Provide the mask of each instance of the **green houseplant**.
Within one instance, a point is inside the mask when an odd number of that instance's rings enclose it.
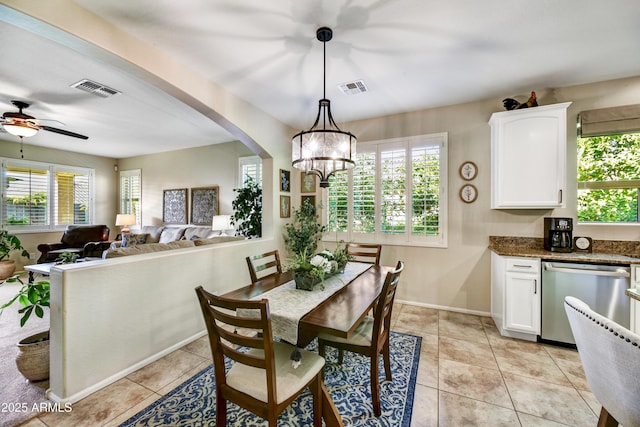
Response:
[[[49,378],[49,331],[47,330],[27,337],[18,342],[17,346],[19,351],[16,360],[17,369],[30,381],[41,381]],[[10,306],[17,301],[22,307],[17,311],[20,316],[20,326],[24,327],[33,314],[41,319],[44,315],[46,307],[50,307],[50,281],[41,281],[24,283],[17,274],[4,281],[0,282],[0,286],[10,283],[20,282],[21,286],[17,293],[7,302],[0,306],[0,315]]]
[[[258,183],[253,178],[248,177],[243,187],[232,190],[238,194],[232,204],[234,212],[231,218],[231,222],[236,228],[237,233],[248,238],[257,238],[261,237],[262,227],[262,189]]]
[[[20,255],[27,258],[29,257],[29,253],[24,249],[18,237],[9,233],[5,228],[0,231],[0,280],[6,279],[14,273],[15,269],[15,260],[8,259],[13,251],[21,251]]]

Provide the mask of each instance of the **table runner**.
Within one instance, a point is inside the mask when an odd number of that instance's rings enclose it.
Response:
[[[255,297],[251,300],[258,300],[265,298],[269,300],[269,308],[271,316],[273,335],[292,344],[296,344],[298,336],[298,324],[300,319],[323,302],[372,266],[371,264],[355,262],[348,262],[344,272],[327,278],[322,282],[324,290],[320,284],[316,285],[312,291],[295,289],[295,281],[293,280]],[[259,317],[259,313],[254,310],[239,310],[239,314],[248,317]]]

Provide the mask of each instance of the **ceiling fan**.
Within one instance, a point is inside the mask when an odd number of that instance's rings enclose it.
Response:
[[[23,113],[23,109],[28,108],[30,104],[16,100],[11,100],[12,104],[16,106],[19,110],[18,112],[5,112],[0,119],[0,123],[5,130],[9,133],[17,136],[21,138],[26,137],[30,137],[36,134],[39,130],[43,130],[81,139],[85,140],[89,138],[84,135],[44,125],[43,126],[40,122],[45,120],[39,120],[32,116]]]

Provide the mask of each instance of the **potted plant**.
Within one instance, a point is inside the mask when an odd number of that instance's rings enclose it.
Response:
[[[21,256],[28,258],[29,254],[22,246],[21,242],[18,237],[9,233],[5,228],[0,231],[0,280],[6,279],[14,273],[15,269],[15,260],[8,259],[11,253],[15,250],[21,251]]]
[[[49,330],[25,338],[17,344],[19,352],[16,358],[16,364],[19,371],[30,381],[41,381],[49,378]],[[50,295],[50,281],[41,281],[24,283],[17,274],[0,283],[0,287],[7,283],[13,283],[18,282],[22,285],[17,293],[7,302],[0,306],[0,315],[8,307],[17,301],[23,307],[18,310],[20,316],[20,326],[24,327],[33,314],[41,319],[44,315],[44,307],[49,307]]]
[[[242,235],[248,238],[257,238],[261,237],[262,227],[262,187],[250,177],[248,177],[242,188],[233,189],[234,192],[238,193],[236,198],[232,203],[234,213],[231,218],[231,222],[236,228],[237,234]]]
[[[288,267],[289,270],[293,270],[297,288],[302,289],[311,290],[315,284],[322,281],[325,275],[331,271],[329,261],[325,258],[314,254],[317,248],[318,242],[326,228],[318,223],[317,210],[313,203],[305,199],[299,209],[293,209],[293,222],[285,225],[285,233],[284,240],[291,257],[291,263]]]

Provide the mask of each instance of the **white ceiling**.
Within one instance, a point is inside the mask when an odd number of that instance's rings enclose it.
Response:
[[[452,0],[442,1],[412,0],[335,0],[313,1],[287,0],[130,0],[126,1],[76,0],[77,4],[161,50],[295,129],[308,129],[316,116],[318,99],[322,97],[322,44],[314,38],[317,27],[328,26],[334,30],[334,39],[327,44],[327,91],[337,123],[478,100],[496,98],[496,111],[502,109],[501,99],[514,96],[523,102],[531,91],[640,75],[640,3],[636,0],[591,1],[577,0]],[[15,111],[9,100],[20,99],[34,104],[25,113],[66,123],[64,129],[90,136],[88,142],[42,131],[25,143],[119,158],[228,141],[234,138],[205,117],[149,85],[103,63],[12,25],[0,6],[0,112]],[[105,100],[68,87],[85,77],[122,91],[120,95]],[[345,97],[336,85],[363,78],[369,92]],[[8,134],[0,134],[3,139],[16,139]]]

